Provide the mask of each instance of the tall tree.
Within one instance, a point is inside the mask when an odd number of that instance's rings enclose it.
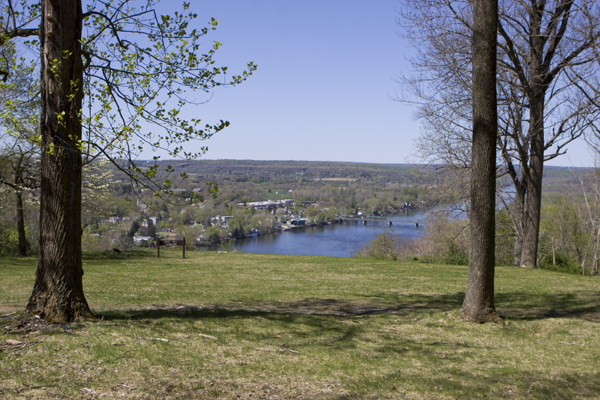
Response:
[[[16,201],[17,255],[22,257],[27,255],[27,245],[24,208],[25,204],[24,197],[26,193],[32,194],[39,186],[39,146],[37,142],[39,137],[39,79],[36,75],[35,63],[16,56],[14,46],[8,42],[0,51],[0,71],[11,71],[0,84],[0,92],[4,101],[0,105],[0,158],[4,167],[0,169],[0,184],[7,186],[14,194]]]
[[[498,175],[509,174],[515,187],[515,201],[510,209],[517,235],[515,250],[520,255],[518,265],[535,268],[539,227],[541,192],[544,162],[563,154],[568,144],[582,135],[594,119],[590,104],[564,75],[565,68],[583,69],[591,66],[593,50],[597,48],[600,31],[600,2],[587,0],[536,0],[529,2],[499,1],[498,51],[499,132],[497,145],[503,166],[498,170]],[[471,0],[428,0],[409,4],[401,22],[407,28],[406,36],[418,46],[418,55],[411,61],[421,75],[401,79],[404,85],[414,96],[407,100],[419,103],[419,113],[428,128],[423,143],[428,143],[426,153],[432,160],[440,160],[439,153],[446,150],[451,156],[441,158],[464,167],[470,167],[468,145],[473,124],[469,98],[463,94],[471,89],[472,78],[469,66],[472,55],[468,40],[473,34]]]
[[[20,37],[39,36],[39,41],[28,42],[31,47],[39,46],[41,78],[41,161],[40,246],[34,288],[24,316],[38,315],[49,321],[71,321],[82,318],[93,318],[83,292],[81,252],[81,220],[82,154],[86,154],[86,163],[104,155],[135,179],[146,176],[152,184],[157,167],[142,169],[135,163],[135,157],[144,147],[159,148],[166,146],[170,155],[191,158],[203,153],[186,152],[181,144],[194,139],[205,139],[229,124],[225,120],[216,125],[207,124],[200,127],[200,119],[186,120],[179,115],[182,108],[191,101],[186,98],[186,90],[211,92],[213,88],[226,84],[235,85],[245,80],[256,68],[251,62],[242,75],[234,75],[229,82],[216,80],[220,76],[225,76],[226,67],[215,67],[212,57],[220,45],[217,41],[207,53],[199,55],[200,39],[218,24],[213,18],[208,28],[190,29],[190,23],[198,16],[193,13],[176,13],[160,17],[155,10],[156,1],[149,0],[136,8],[130,6],[131,0],[111,1],[92,1],[84,13],[81,0],[44,0],[29,6],[24,0],[18,3],[8,0],[0,24],[3,30],[0,41],[13,40]],[[95,101],[96,113],[88,118],[81,116],[86,81],[89,101]],[[142,123],[158,124],[159,132],[142,133]],[[88,126],[88,137],[84,140],[82,133],[82,123]],[[165,179],[162,186],[169,189],[171,182]],[[140,144],[131,143],[137,137]],[[118,161],[128,160],[126,166]],[[184,2],[184,11],[190,6]]]
[[[480,323],[498,320],[494,305],[495,237],[495,199],[497,118],[496,95],[496,33],[498,0],[473,0],[473,59],[472,63],[473,85],[472,95],[473,101],[473,123],[470,219],[469,271],[466,295],[461,310],[462,317],[467,321]]]
[[[28,242],[26,237],[25,216],[25,194],[30,193],[39,187],[39,149],[37,145],[25,139],[10,137],[4,139],[6,140],[4,148],[0,149],[0,183],[8,187],[13,191],[16,201],[16,220],[17,242],[17,256],[22,257],[27,255]]]

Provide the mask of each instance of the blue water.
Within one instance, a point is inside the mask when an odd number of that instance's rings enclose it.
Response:
[[[413,212],[391,215],[387,218],[392,221],[392,227],[388,226],[388,220],[368,220],[366,226],[360,221],[352,221],[336,224],[298,229],[250,238],[235,241],[234,248],[239,251],[250,253],[329,256],[336,257],[352,257],[356,250],[360,249],[385,230],[390,230],[403,239],[415,239],[423,233],[423,223],[426,216],[425,212]],[[414,222],[419,222],[419,228],[415,227]],[[205,250],[216,250],[216,247],[209,248]]]

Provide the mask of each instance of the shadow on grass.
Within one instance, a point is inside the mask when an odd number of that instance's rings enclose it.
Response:
[[[526,371],[520,368],[511,368],[505,365],[486,366],[487,372],[467,366],[463,368],[456,368],[456,364],[442,360],[436,360],[436,374],[425,374],[418,369],[411,371],[404,370],[382,376],[370,377],[366,374],[360,377],[352,384],[355,388],[366,387],[378,387],[383,393],[391,391],[397,395],[393,398],[412,398],[409,394],[416,387],[421,389],[420,394],[426,398],[458,398],[506,398],[551,399],[596,398],[600,390],[600,382],[597,378],[597,374],[564,371],[560,373],[550,374],[542,368]],[[339,400],[360,399],[367,395],[358,389],[355,393],[334,397]]]
[[[241,340],[251,331],[252,341],[265,346],[275,346],[297,350],[302,354],[310,354],[316,349],[369,358],[374,366],[387,365],[378,370],[390,371],[385,374],[353,374],[342,382],[346,394],[326,398],[347,399],[361,399],[376,395],[374,388],[385,398],[413,398],[416,389],[423,398],[515,398],[548,399],[595,398],[600,391],[600,381],[595,374],[561,368],[549,373],[547,366],[534,356],[527,360],[512,356],[498,357],[502,350],[495,342],[468,341],[451,335],[444,338],[413,336],[399,333],[393,329],[404,322],[374,328],[370,322],[361,318],[362,312],[340,316],[337,307],[349,307],[349,302],[332,299],[307,299],[285,304],[262,304],[263,310],[251,310],[246,306],[213,306],[205,308],[182,305],[178,307],[137,310],[110,311],[104,314],[106,320],[137,320],[143,324],[155,319],[164,319],[165,327],[172,323],[167,319],[254,319],[254,328],[246,332],[244,324],[231,323],[229,331],[219,333],[225,337],[222,342]],[[547,311],[530,309],[520,302],[531,304],[550,302],[556,308],[550,317],[561,316],[567,318],[598,311],[598,303],[583,305],[596,297],[585,297],[578,299],[563,295],[550,299],[544,296],[526,296],[521,293],[507,293],[500,302],[515,306],[514,312],[521,312],[529,320],[546,318]],[[385,313],[386,310],[420,312],[443,310],[456,310],[462,302],[462,292],[451,296],[402,296],[402,304],[409,300],[414,303],[384,310],[380,307],[370,309],[371,314]],[[302,307],[320,306],[331,311],[327,313],[316,313]],[[263,325],[261,318],[277,324]],[[166,329],[158,321],[157,329]],[[342,356],[342,364],[349,361]],[[417,360],[407,364],[404,360]],[[219,335],[207,330],[210,335]]]
[[[375,293],[363,301],[355,300],[309,298],[290,302],[247,302],[243,304],[215,304],[201,307],[183,304],[172,307],[153,305],[147,309],[137,310],[108,311],[103,313],[106,319],[142,319],[179,318],[226,318],[240,316],[279,314],[299,314],[344,317],[354,317],[366,315],[395,314],[399,315],[412,313],[447,312],[460,309],[464,298],[463,291],[452,294],[438,295],[426,295],[416,294],[404,295]],[[594,322],[600,322],[600,293],[588,290],[574,293],[533,294],[520,292],[501,293],[496,295],[496,306],[500,316],[513,320],[537,320],[551,318],[576,318]]]
[[[496,307],[502,317],[518,320],[537,320],[551,318],[575,318],[582,319],[593,322],[600,322],[600,292],[588,290],[582,290],[575,292],[535,294],[516,292],[502,293],[496,295]]]

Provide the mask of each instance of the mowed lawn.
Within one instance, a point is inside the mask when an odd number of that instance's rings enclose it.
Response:
[[[534,399],[600,399],[600,279],[510,267],[496,268],[496,305],[505,323],[480,325],[464,323],[458,316],[467,282],[467,267],[321,257],[189,252],[185,261],[178,251],[161,251],[160,261],[153,252],[85,255],[84,287],[90,307],[102,320],[98,323],[82,323],[40,332],[5,333],[18,312],[23,310],[33,286],[36,259],[0,259],[0,399],[113,399],[460,399],[485,398]]]

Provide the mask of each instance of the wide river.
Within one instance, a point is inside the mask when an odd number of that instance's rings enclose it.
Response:
[[[426,212],[418,211],[408,211],[410,212],[389,215],[388,220],[368,220],[367,224],[363,225],[362,221],[349,221],[344,223],[298,229],[239,240],[235,241],[234,248],[241,252],[255,253],[299,255],[310,255],[340,257],[352,257],[355,252],[366,245],[380,233],[387,229],[392,229],[394,234],[400,235],[402,239],[413,239],[418,237],[423,233],[422,229],[426,216]],[[210,246],[202,249],[215,251],[218,248]],[[392,221],[392,227],[388,226],[388,221]],[[415,228],[415,222],[419,222],[419,227]]]

